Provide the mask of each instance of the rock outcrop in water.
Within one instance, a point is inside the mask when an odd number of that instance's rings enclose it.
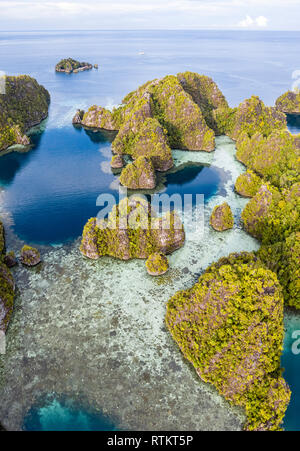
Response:
[[[122,185],[128,188],[133,190],[138,189],[154,189],[156,185],[156,179],[155,170],[153,165],[151,159],[144,157],[138,157],[134,162],[127,165],[122,171],[120,177],[120,181]]]
[[[234,218],[230,207],[225,201],[223,204],[215,207],[210,218],[210,225],[217,231],[224,231],[233,228],[234,222]]]
[[[236,181],[235,185],[235,189],[237,193],[244,197],[248,197],[250,198],[254,197],[257,193],[263,182],[261,178],[251,170],[247,170],[246,172],[240,175]]]
[[[26,266],[31,267],[38,265],[41,261],[41,259],[39,251],[35,248],[26,245],[22,247],[21,253],[20,260],[22,264]]]
[[[134,160],[142,156],[152,160],[155,170],[160,171],[166,171],[173,166],[171,147],[188,150],[201,150],[209,152],[213,151],[215,147],[215,134],[220,134],[224,132],[224,123],[229,116],[233,114],[225,98],[213,80],[195,73],[187,72],[172,76],[168,76],[148,82],[124,98],[120,107],[115,108],[112,112],[99,106],[92,106],[81,118],[77,112],[73,121],[86,127],[119,131],[112,145],[112,149],[115,154],[124,155],[130,155]]]
[[[124,167],[124,160],[122,155],[113,155],[111,161],[111,168],[116,169],[120,169]]]
[[[50,100],[50,96],[47,90],[42,86],[38,84],[36,80],[26,75],[16,77],[12,76],[7,76],[5,82],[5,94],[0,94],[0,151],[5,149],[14,144],[30,145],[30,139],[24,134],[32,127],[38,124],[47,117]]]
[[[156,276],[162,275],[166,273],[168,271],[169,267],[168,258],[164,255],[159,253],[155,253],[151,255],[150,255],[145,264],[146,264],[146,268],[149,275]]]
[[[222,259],[207,269],[193,288],[179,292],[169,300],[167,307],[166,322],[168,328],[186,358],[192,363],[201,379],[214,385],[227,400],[245,409],[247,416],[247,422],[245,426],[246,430],[277,430],[280,426],[290,399],[290,390],[280,374],[280,361],[283,339],[283,300],[281,288],[275,274],[265,268],[253,254],[234,254]]]
[[[183,246],[185,239],[185,235],[183,226],[179,218],[175,212],[171,212],[160,218],[156,216],[149,203],[143,198],[139,196],[133,196],[121,200],[119,204],[114,207],[109,215],[107,220],[101,220],[97,221],[96,218],[91,218],[84,228],[80,249],[82,254],[88,258],[95,259],[107,255],[123,260],[127,260],[135,258],[145,259],[155,253],[169,254]]]
[[[280,96],[276,101],[276,108],[282,112],[288,114],[300,114],[300,92],[289,91]]]
[[[91,70],[93,67],[93,65],[89,63],[85,62],[80,62],[75,60],[71,58],[66,58],[68,59],[63,59],[58,63],[56,64],[55,68],[56,72],[63,72],[68,74],[73,73],[77,73],[82,71]]]
[[[5,254],[5,243],[4,228],[2,223],[0,220],[0,332],[6,332],[13,311],[15,286],[13,277],[10,271],[4,262]]]

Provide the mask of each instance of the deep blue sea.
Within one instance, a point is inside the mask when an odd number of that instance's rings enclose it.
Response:
[[[27,74],[34,77],[50,91],[51,103],[48,121],[32,137],[35,147],[28,153],[13,153],[0,157],[0,185],[5,189],[4,208],[11,214],[13,229],[18,236],[29,242],[50,244],[66,242],[79,236],[87,219],[97,214],[96,199],[101,192],[116,193],[116,179],[109,166],[111,156],[110,145],[112,137],[109,133],[95,133],[72,127],[71,120],[77,108],[87,109],[91,104],[98,104],[109,108],[120,103],[126,94],[148,80],[188,70],[209,75],[216,81],[232,107],[254,94],[258,95],[268,104],[272,106],[278,96],[289,89],[294,81],[292,75],[295,70],[300,69],[298,61],[300,32],[196,31],[116,31],[56,32],[0,32],[0,69],[10,75]],[[223,188],[224,176],[212,167],[195,165],[166,176],[167,193],[204,193],[206,201]],[[54,65],[65,56],[100,64],[99,69],[72,75],[54,73]],[[296,376],[300,363],[300,356],[290,355],[287,347],[284,359],[286,370],[285,376],[295,392],[300,394],[300,383]],[[284,426],[288,429],[300,429],[298,396],[294,396]],[[57,418],[65,418],[65,429],[71,423],[83,418],[80,409],[76,412],[57,403]],[[38,426],[38,418],[35,411],[31,412],[31,423],[27,424],[27,428],[50,428],[55,406],[51,405],[48,412],[51,418]],[[290,128],[293,133],[300,132],[300,121],[291,117]],[[88,428],[99,428],[93,417],[84,417]]]

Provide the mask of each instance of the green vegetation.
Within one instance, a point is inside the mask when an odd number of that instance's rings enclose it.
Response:
[[[252,171],[251,170],[247,170],[246,172],[240,175],[236,181],[235,185],[235,189],[237,193],[244,197],[248,197],[250,198],[254,197],[257,193],[263,182],[261,178]]]
[[[268,181],[277,187],[282,188],[290,186],[300,180],[300,135],[291,135],[287,130],[275,130],[266,138],[259,133],[255,133],[250,139],[245,133],[241,134],[237,142],[237,150],[236,155],[237,159]]]
[[[276,101],[276,108],[281,111],[288,114],[299,114],[300,112],[300,91],[289,91],[280,96]]]
[[[31,247],[27,245],[24,245],[21,251],[21,255],[20,259],[23,265],[28,266],[30,267],[35,266],[41,262],[41,259],[39,251],[35,248]]]
[[[157,218],[151,208],[150,204],[141,196],[132,196],[129,198],[122,199],[120,203],[113,208],[107,219],[98,221],[94,218],[90,219],[84,228],[80,250],[83,254],[89,258],[96,259],[102,256],[109,255],[124,260],[136,258],[148,258],[151,254],[158,253],[168,254],[179,248],[184,244],[185,236],[183,226],[175,212],[170,213],[161,218]]]
[[[156,179],[155,170],[151,159],[142,156],[137,158],[134,162],[127,165],[122,171],[120,177],[120,183],[130,189],[154,189],[156,185]]]
[[[10,271],[4,262],[5,258],[5,243],[4,228],[2,223],[0,220],[0,331],[6,332],[13,311],[14,301],[14,294],[15,286],[14,281],[12,275]]]
[[[0,151],[14,144],[23,144],[27,145],[31,142],[24,134],[28,129],[37,124],[47,117],[50,100],[50,96],[47,90],[42,86],[38,84],[36,80],[26,75],[16,77],[6,76],[6,90],[5,94],[0,95]]]
[[[55,69],[58,72],[63,72],[70,73],[74,72],[75,73],[79,72],[83,70],[89,70],[93,68],[92,64],[85,62],[80,62],[75,60],[71,58],[66,58],[68,59],[63,59],[58,63],[56,64]]]
[[[179,292],[169,300],[167,307],[166,322],[168,328],[184,355],[194,366],[201,379],[214,385],[225,398],[234,404],[244,408],[247,415],[247,422],[245,426],[246,430],[278,430],[283,419],[290,397],[290,392],[281,374],[280,365],[283,337],[283,299],[281,289],[275,274],[264,267],[253,254],[243,253],[230,255],[209,267],[192,289]]]
[[[256,96],[252,96],[251,98],[246,100],[240,104],[236,111],[234,119],[234,123],[232,127],[232,131],[228,133],[231,138],[235,140],[239,138],[240,134],[245,133],[249,138],[258,133],[262,134],[264,137],[268,137],[275,129],[286,129],[287,126],[285,113],[284,114],[272,107],[266,107],[262,101]]]
[[[169,265],[168,260],[166,256],[160,253],[155,253],[151,255],[150,255],[146,262],[146,267],[149,274],[153,276],[157,276],[165,274],[168,270],[169,269]]]
[[[216,121],[217,111],[230,111],[229,106],[224,96],[214,81],[209,77],[188,71],[186,72],[177,74],[177,77],[184,90],[191,96],[193,100],[199,107],[202,113],[206,123],[217,135],[223,134],[223,128],[219,127],[218,121]]]
[[[234,222],[234,218],[230,207],[225,201],[223,204],[215,207],[210,218],[210,225],[217,231],[224,231],[233,228]]]

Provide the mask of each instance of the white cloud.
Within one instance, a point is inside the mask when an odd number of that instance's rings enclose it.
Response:
[[[240,27],[248,27],[254,24],[254,21],[251,16],[247,15],[245,19],[239,22],[238,25]]]
[[[239,22],[238,25],[240,27],[246,28],[253,27],[266,27],[268,23],[269,20],[264,16],[259,16],[256,18],[252,18],[251,16],[247,15],[245,19]]]

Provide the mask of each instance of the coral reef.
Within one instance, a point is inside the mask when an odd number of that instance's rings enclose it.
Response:
[[[85,62],[80,62],[75,60],[71,58],[66,58],[68,59],[63,59],[58,63],[56,64],[55,68],[56,72],[64,72],[68,74],[73,73],[77,73],[82,71],[91,70],[93,67],[93,65],[89,63]]]
[[[230,207],[225,201],[223,204],[215,207],[210,218],[210,225],[217,231],[224,231],[232,228],[234,224],[234,220],[232,212]]]
[[[236,181],[235,185],[235,189],[237,193],[244,197],[248,197],[251,198],[255,196],[261,186],[263,182],[262,179],[251,170],[247,170],[247,171],[239,176]]]
[[[24,245],[21,251],[21,253],[20,260],[23,265],[31,267],[35,266],[41,262],[41,259],[39,251],[35,248],[31,247],[27,245]]]
[[[276,108],[282,112],[288,114],[300,114],[300,92],[288,91],[279,97],[276,101]]]
[[[169,265],[168,260],[166,256],[160,253],[155,253],[151,255],[150,255],[145,263],[148,274],[153,276],[157,276],[165,274],[168,270],[169,269]]]
[[[120,177],[120,181],[122,185],[130,189],[154,189],[156,185],[156,179],[155,170],[153,165],[151,159],[141,156],[132,163],[128,164],[122,171]]]
[[[14,144],[19,144],[26,145],[30,144],[29,138],[24,134],[32,127],[38,124],[47,117],[50,100],[50,96],[47,90],[42,86],[38,84],[36,80],[26,75],[16,77],[12,76],[6,76],[5,94],[0,95],[0,151],[5,149]]]
[[[156,252],[165,254],[169,254],[183,246],[185,239],[185,235],[183,226],[178,216],[175,212],[171,212],[160,218],[156,216],[149,203],[142,196],[130,196],[132,197],[122,199],[119,204],[114,206],[107,220],[96,220],[96,218],[91,218],[84,228],[80,250],[83,255],[92,259],[97,259],[102,256],[108,255],[123,260],[127,260],[135,258],[145,259]]]
[[[278,430],[290,399],[290,390],[281,375],[280,360],[283,338],[283,300],[281,288],[275,274],[264,267],[260,261],[252,254],[234,254],[222,259],[207,269],[192,289],[179,292],[169,300],[167,307],[166,322],[168,328],[184,355],[194,366],[201,379],[214,385],[221,394],[231,402],[244,408],[247,416],[246,430]]]

